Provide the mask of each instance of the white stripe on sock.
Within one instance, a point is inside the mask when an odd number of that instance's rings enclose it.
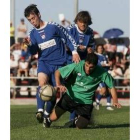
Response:
[[[49,114],[45,109],[44,113],[45,115],[49,115]]]
[[[39,108],[38,111],[39,112],[43,112],[43,109]]]

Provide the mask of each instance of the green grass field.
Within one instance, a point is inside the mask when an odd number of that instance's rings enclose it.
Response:
[[[75,128],[63,128],[64,123],[68,121],[69,116],[68,112],[63,115],[58,121],[52,123],[51,128],[43,128],[42,124],[38,124],[38,123],[35,117],[36,107],[37,106],[31,105],[26,106],[28,105],[17,106],[11,105],[10,120],[10,134],[11,140],[129,140],[130,138],[130,108],[128,107],[123,107],[120,109],[116,109],[113,111],[107,111],[105,107],[101,106],[99,111],[95,110],[94,111],[94,125],[89,125],[88,129],[84,129],[80,130]]]

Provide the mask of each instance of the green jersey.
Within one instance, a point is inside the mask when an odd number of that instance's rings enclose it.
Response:
[[[99,83],[104,82],[110,88],[114,87],[114,81],[111,75],[107,72],[102,67],[98,66],[96,66],[92,73],[89,75],[86,74],[84,68],[85,61],[83,60],[77,64],[73,63],[64,67],[58,69],[62,77],[62,78],[67,79],[66,82],[65,86],[67,87],[67,94],[76,102],[82,104],[92,104],[93,101],[92,100],[93,95],[99,84]]]

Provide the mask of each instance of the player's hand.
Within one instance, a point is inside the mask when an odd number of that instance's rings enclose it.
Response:
[[[67,90],[68,89],[64,86],[62,85],[58,85],[60,86],[57,86],[57,91],[61,93],[61,94],[66,92]]]
[[[31,44],[31,41],[29,37],[27,37],[23,39],[23,43],[28,46],[29,45]]]
[[[121,104],[117,103],[113,103],[113,106],[119,108],[121,108]]]
[[[80,62],[80,57],[78,53],[74,53],[76,54],[73,54],[72,59],[73,62],[78,63]]]
[[[90,47],[87,48],[87,53],[93,53],[94,52],[92,48]]]
[[[81,45],[80,44],[78,48],[83,51],[86,49],[86,46]]]

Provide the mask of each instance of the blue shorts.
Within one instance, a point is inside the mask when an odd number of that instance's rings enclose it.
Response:
[[[98,88],[106,87],[106,84],[103,82],[99,84]]]
[[[43,72],[44,73],[49,77],[49,83],[54,86],[56,86],[55,78],[55,74],[54,76],[56,70],[61,67],[63,66],[58,65],[60,66],[51,65],[47,63],[44,61],[38,61],[38,66],[37,73]]]

